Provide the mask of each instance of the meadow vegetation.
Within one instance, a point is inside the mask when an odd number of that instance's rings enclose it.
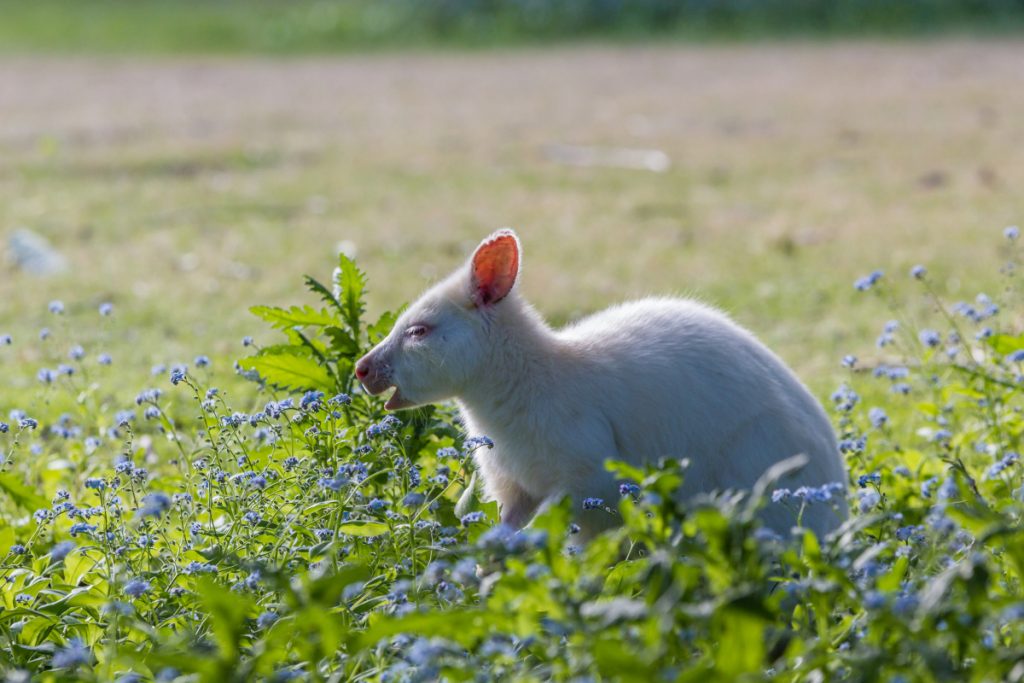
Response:
[[[40,279],[6,263],[0,285],[0,658],[5,674],[49,680],[374,680],[491,679],[738,680],[1021,680],[1024,627],[1020,386],[1024,379],[1019,234],[1024,161],[1014,114],[1024,108],[1020,49],[1015,43],[960,42],[559,50],[497,54],[257,60],[4,59],[0,74],[0,225],[42,234],[68,259],[67,271]],[[622,519],[623,527],[583,549],[574,548],[568,501],[519,535],[496,525],[496,510],[473,495],[471,453],[488,441],[466,442],[448,406],[390,416],[354,385],[350,363],[388,327],[389,314],[501,224],[514,225],[525,243],[524,294],[557,323],[629,296],[687,291],[727,309],[792,364],[832,412],[851,478],[825,488],[782,492],[768,482],[757,498],[721,495],[680,505],[670,494],[686,473],[683,453],[646,472],[622,468],[621,499],[589,502]],[[856,514],[838,535],[820,540],[798,530],[783,539],[757,528],[756,505],[793,505],[807,515],[845,495]],[[659,149],[672,161],[662,172],[564,164],[552,146]]]
[[[646,471],[609,461],[621,481],[619,500],[562,501],[520,532],[498,524],[495,506],[479,500],[473,482],[472,451],[493,446],[486,436],[465,439],[449,409],[432,407],[395,416],[353,386],[353,361],[391,327],[390,312],[372,323],[364,318],[365,275],[343,254],[328,285],[308,276],[309,304],[287,308],[258,305],[251,312],[280,333],[277,343],[261,347],[247,336],[240,345],[253,351],[230,368],[199,355],[191,363],[157,368],[131,401],[108,388],[118,370],[107,355],[75,345],[76,330],[108,321],[116,330],[118,309],[107,303],[43,332],[35,342],[47,363],[33,373],[40,387],[1,422],[3,543],[0,642],[6,671],[51,680],[494,680],[971,680],[1019,680],[1024,674],[1024,549],[1020,387],[1024,381],[1024,335],[1005,322],[1018,299],[1019,229],[1009,227],[1005,294],[946,304],[937,297],[924,265],[897,276],[875,271],[852,283],[863,296],[925,297],[935,312],[927,319],[885,321],[866,363],[850,353],[841,360],[848,374],[830,398],[851,480],[788,491],[764,479],[750,496],[728,491],[680,503],[673,494],[687,474],[687,458],[667,458]],[[802,520],[846,496],[855,514],[827,539],[795,526],[786,537],[759,526],[755,512],[762,505],[793,505]],[[623,525],[581,548],[574,543],[573,504],[615,515]],[[47,312],[56,322],[70,318],[64,302],[52,301]],[[226,391],[219,387],[234,374],[251,383]]]

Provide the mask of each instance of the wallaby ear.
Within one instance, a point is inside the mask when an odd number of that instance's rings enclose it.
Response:
[[[494,233],[482,242],[473,255],[470,266],[471,299],[478,308],[495,304],[507,296],[515,284],[519,270],[520,254],[519,240],[511,229],[503,229]]]

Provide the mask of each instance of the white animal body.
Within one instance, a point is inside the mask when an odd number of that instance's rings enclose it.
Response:
[[[466,266],[432,288],[404,312],[387,338],[356,364],[356,373],[370,394],[396,388],[385,407],[397,409],[455,398],[470,435],[489,435],[496,447],[475,452],[486,493],[500,504],[502,522],[524,527],[545,502],[569,494],[578,503],[588,496],[615,503],[619,485],[603,465],[609,457],[635,464],[651,463],[664,456],[690,459],[680,496],[712,491],[750,489],[770,466],[800,453],[808,458],[807,464],[778,485],[815,486],[847,479],[830,422],[817,400],[774,353],[722,313],[689,299],[648,298],[612,307],[559,330],[551,329],[515,289],[520,269],[520,244],[514,233],[504,229],[484,240]],[[801,522],[821,535],[837,526],[846,513],[842,503],[835,509],[820,504],[808,508]],[[789,508],[773,503],[763,513],[764,523],[783,534],[796,522]],[[584,539],[615,522],[611,515],[598,509],[579,515]]]

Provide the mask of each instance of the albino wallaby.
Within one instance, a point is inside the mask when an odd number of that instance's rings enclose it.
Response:
[[[385,407],[394,410],[455,398],[469,434],[490,436],[495,448],[475,451],[486,494],[499,502],[502,522],[518,528],[527,524],[544,502],[568,494],[579,504],[587,497],[601,498],[614,506],[619,485],[602,464],[610,458],[641,465],[665,456],[690,459],[680,496],[726,489],[749,490],[770,466],[801,453],[808,459],[804,468],[780,482],[788,486],[815,486],[847,479],[832,427],[821,406],[784,363],[751,334],[712,308],[686,299],[654,298],[617,305],[556,331],[516,292],[521,260],[521,245],[513,230],[499,230],[482,242],[468,263],[424,294],[402,314],[387,337],[356,364],[356,375],[370,395],[395,387]],[[845,515],[845,502],[837,510],[819,505],[808,508],[803,523],[820,535],[836,527]],[[783,534],[796,522],[792,510],[774,503],[763,512],[764,523]],[[615,522],[611,514],[592,509],[579,515],[584,539]]]

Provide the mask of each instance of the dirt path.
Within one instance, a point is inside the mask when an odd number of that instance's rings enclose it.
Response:
[[[832,46],[628,49],[584,49],[543,52],[272,61],[255,60],[167,60],[163,61],[9,60],[0,65],[0,142],[8,152],[34,143],[39,136],[56,136],[74,145],[131,148],[148,144],[237,142],[253,134],[308,136],[324,142],[342,142],[402,153],[413,147],[442,145],[456,134],[467,144],[496,149],[513,142],[588,141],[648,141],[680,153],[702,139],[767,138],[833,136],[838,128],[854,132],[922,133],[920,121],[930,120],[932,129],[992,125],[1014,119],[1010,106],[1021,104],[1024,75],[1024,44],[940,43],[906,45],[859,44]]]

